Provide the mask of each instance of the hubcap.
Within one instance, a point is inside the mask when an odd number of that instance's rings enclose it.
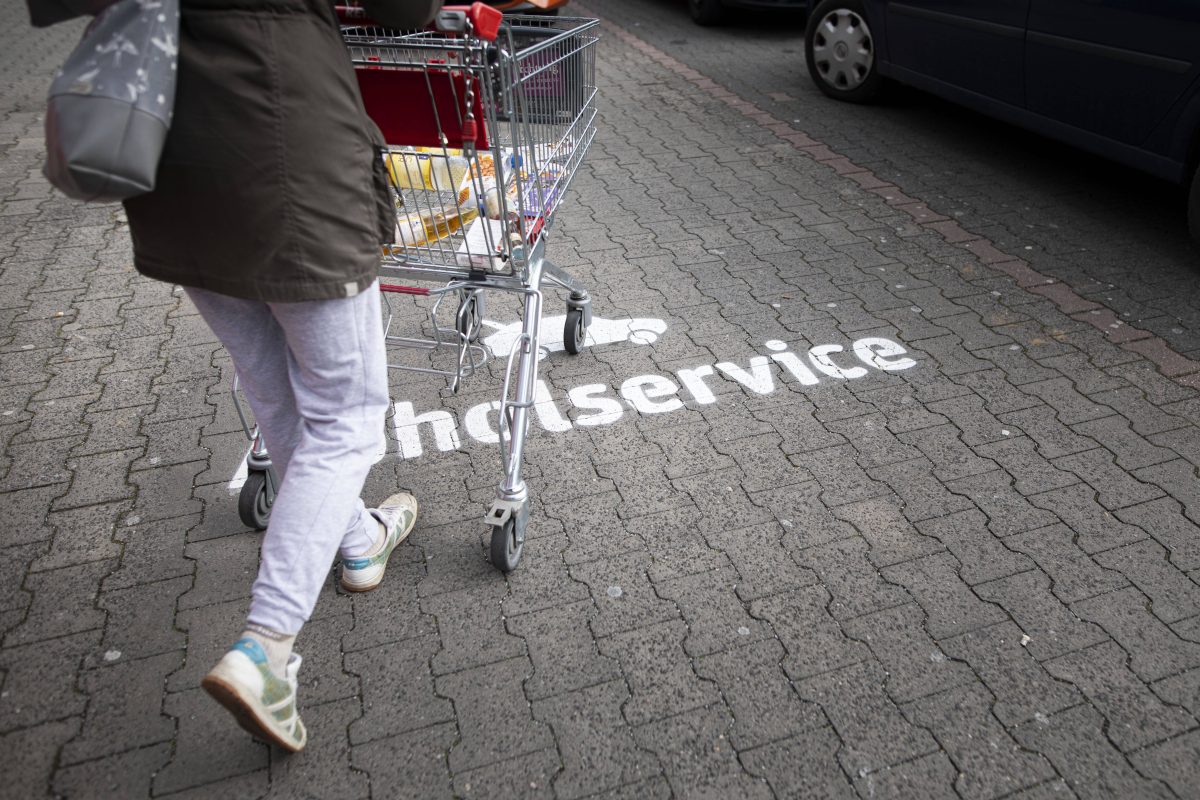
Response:
[[[814,63],[820,75],[829,85],[844,91],[855,89],[867,78],[873,67],[873,42],[869,28],[861,15],[847,9],[842,8],[829,11],[816,27],[812,43]]]

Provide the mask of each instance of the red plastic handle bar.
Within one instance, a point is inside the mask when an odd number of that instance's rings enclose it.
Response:
[[[429,296],[430,292],[429,288],[400,285],[382,284],[378,285],[381,292],[421,296]]]
[[[501,11],[482,2],[474,2],[469,6],[444,6],[435,18],[434,25],[439,32],[465,32],[466,27],[464,21],[469,20],[475,36],[486,41],[495,41],[503,18]]]

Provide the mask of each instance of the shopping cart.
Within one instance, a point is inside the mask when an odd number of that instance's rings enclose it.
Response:
[[[382,157],[396,198],[396,242],[383,251],[380,282],[388,310],[385,333],[388,345],[445,354],[448,360],[388,366],[446,376],[451,391],[494,356],[504,361],[499,417],[500,455],[504,473],[486,517],[492,564],[507,573],[516,567],[523,548],[530,513],[530,493],[522,475],[522,462],[537,378],[544,283],[567,291],[564,345],[569,354],[581,351],[591,319],[591,297],[579,281],[546,258],[546,244],[556,212],[596,132],[595,46],[598,41],[598,20],[560,17],[506,17],[480,2],[468,7],[443,8],[430,31],[402,32],[374,26],[359,7],[338,7],[343,30],[367,111],[389,143]],[[265,527],[276,482],[262,438],[243,414],[245,432],[252,441],[248,477],[238,506],[247,525]],[[502,291],[520,299],[523,327],[507,353],[492,353],[480,341],[485,293]],[[392,294],[430,297],[426,336],[404,336],[393,333]],[[452,323],[446,324],[442,308],[452,299]]]

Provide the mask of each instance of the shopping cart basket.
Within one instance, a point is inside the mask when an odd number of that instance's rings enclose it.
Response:
[[[357,7],[338,7],[343,30],[366,108],[389,144],[383,157],[395,195],[396,217],[395,243],[384,250],[380,282],[384,295],[411,294],[433,297],[428,337],[403,337],[392,333],[391,301],[385,331],[389,345],[449,352],[449,366],[389,365],[445,375],[452,389],[494,355],[505,363],[499,408],[500,454],[504,473],[486,517],[492,563],[507,573],[520,559],[529,517],[530,496],[521,472],[525,441],[535,396],[544,282],[567,291],[564,348],[573,355],[582,348],[591,319],[591,297],[579,281],[546,258],[546,244],[556,212],[595,134],[595,50],[599,22],[592,19],[507,16],[479,2],[473,6],[442,9],[431,31],[401,32],[374,26]],[[507,352],[493,354],[479,341],[485,293],[493,291],[518,296],[522,306],[522,330]],[[247,481],[240,504],[246,524],[264,527],[275,485],[261,437],[243,417],[259,477]],[[449,297],[458,301],[452,326],[440,323],[438,311]]]

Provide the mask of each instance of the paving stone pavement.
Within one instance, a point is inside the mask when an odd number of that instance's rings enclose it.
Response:
[[[79,25],[32,33],[18,23],[0,29],[0,651],[0,797],[126,797],[1194,797],[1200,794],[1200,421],[1195,255],[1161,216],[1166,201],[1136,212],[1091,172],[1104,166],[917,97],[873,112],[826,103],[802,80],[799,27],[770,16],[715,32],[690,27],[679,2],[608,0],[577,8],[606,18],[599,64],[601,131],[551,241],[551,255],[593,287],[598,317],[641,320],[634,335],[542,361],[543,390],[526,460],[536,502],[522,565],[506,579],[487,564],[480,518],[500,469],[476,409],[496,398],[499,372],[476,376],[452,397],[433,381],[395,373],[391,450],[367,480],[370,499],[402,484],[422,497],[423,517],[376,592],[351,597],[330,582],[296,647],[306,656],[300,699],[311,744],[289,757],[249,740],[197,686],[239,627],[256,567],[258,536],[237,521],[235,477],[246,446],[228,395],[230,363],[177,288],[137,277],[119,207],[74,205],[52,194],[40,176],[40,96]],[[931,105],[951,120],[931,133],[918,120]],[[1121,194],[1158,185],[1120,173]],[[496,301],[488,318],[507,325],[516,310]]]

